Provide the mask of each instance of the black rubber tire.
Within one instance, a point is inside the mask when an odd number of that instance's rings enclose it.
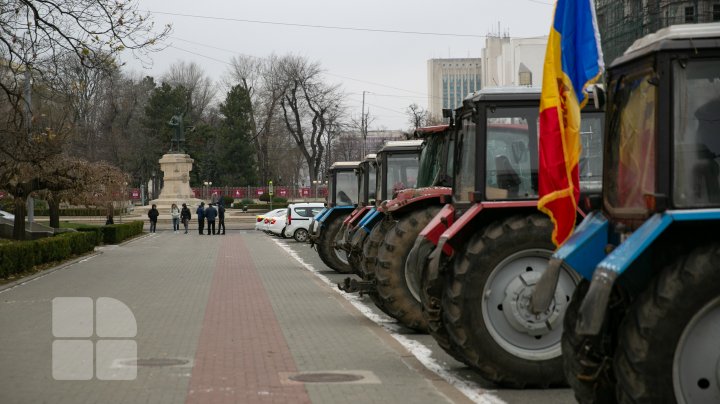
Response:
[[[579,336],[575,331],[579,309],[590,285],[589,281],[583,280],[577,287],[567,308],[563,322],[562,349],[563,354],[564,370],[568,384],[572,387],[577,401],[581,404],[610,404],[615,402],[615,379],[611,360],[614,350],[613,338],[606,338],[607,320],[603,328],[603,332],[596,336]]]
[[[617,377],[617,397],[619,403],[675,403],[675,394],[673,380],[674,355],[681,336],[695,314],[707,304],[720,296],[718,289],[720,282],[720,242],[715,241],[701,246],[677,257],[654,278],[648,288],[638,296],[620,325],[618,348],[615,354],[614,366]],[[710,362],[716,358],[707,358]]]
[[[427,331],[444,351],[460,362],[470,366],[466,359],[451,342],[442,317],[442,298],[446,276],[442,273],[434,274],[430,274],[429,266],[430,262],[430,255],[434,250],[437,247],[428,240],[423,240],[422,244],[417,246],[417,251],[415,252],[416,264],[422,267],[421,272],[421,289],[420,291],[423,316],[428,325]]]
[[[337,233],[342,225],[344,218],[348,215],[339,215],[330,219],[324,223],[325,228],[320,232],[320,236],[317,242],[317,251],[322,261],[329,267],[339,273],[347,274],[351,272],[351,269],[349,264],[340,260],[337,256],[336,252],[333,246],[335,242]]]
[[[352,273],[360,275],[362,270],[362,250],[358,251],[352,249],[351,246],[351,250],[348,254],[348,262],[351,268]],[[362,236],[363,231],[356,227],[356,228],[349,231],[347,237],[351,240],[350,244],[353,245],[353,241],[357,238]]]
[[[309,238],[309,235],[307,230],[303,228],[299,228],[294,232],[293,237],[295,241],[303,243],[303,242],[307,242]]]
[[[376,268],[377,253],[382,242],[387,232],[395,225],[395,221],[390,221],[385,218],[375,225],[366,239],[363,245],[363,252],[361,272],[361,278],[366,281],[374,281]],[[368,294],[376,306],[382,311],[392,317],[392,315],[379,297],[376,290]]]
[[[532,214],[522,216],[513,216],[491,223],[470,239],[466,245],[465,251],[456,250],[456,257],[444,291],[442,305],[443,320],[450,337],[450,343],[467,361],[474,368],[486,379],[505,387],[516,388],[543,388],[566,385],[561,354],[544,360],[533,360],[520,357],[509,352],[497,343],[488,329],[483,315],[482,306],[484,287],[494,269],[506,258],[517,252],[538,249],[548,250],[548,256],[555,248],[551,241],[553,223],[543,214]]]
[[[422,313],[422,303],[414,297],[407,285],[405,273],[405,267],[409,253],[413,246],[417,237],[422,230],[435,216],[440,209],[436,206],[430,206],[409,213],[399,218],[393,229],[386,234],[383,245],[379,249],[377,256],[376,274],[378,298],[383,301],[385,306],[394,318],[407,327],[422,332],[427,332],[427,322]]]

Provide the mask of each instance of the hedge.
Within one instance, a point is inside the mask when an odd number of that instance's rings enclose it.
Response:
[[[66,209],[60,209],[59,216],[103,216],[103,217],[107,215],[107,209],[103,208],[70,208]],[[34,211],[35,216],[49,216],[50,214],[48,209],[40,209],[36,208]],[[114,216],[120,216],[122,209],[114,209]]]
[[[82,254],[93,250],[101,241],[107,244],[116,244],[143,232],[143,221],[135,221],[134,222],[104,226],[78,228],[79,232],[69,232],[46,238],[35,240],[0,243],[0,278],[4,278],[30,270],[33,266],[66,259],[74,255]]]
[[[33,266],[50,262],[63,260],[71,256],[85,253],[93,250],[97,242],[96,232],[79,232],[77,233],[65,233],[52,237],[37,240],[6,243],[0,244],[0,278],[4,278],[30,270]]]

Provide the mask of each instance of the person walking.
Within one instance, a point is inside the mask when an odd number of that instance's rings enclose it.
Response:
[[[180,213],[181,220],[184,226],[184,230],[185,230],[184,234],[188,234],[188,230],[189,222],[191,219],[191,214],[190,210],[184,202]]]
[[[226,235],[225,234],[225,230],[226,232],[225,225],[224,221],[225,219],[225,211],[224,204],[219,204],[218,207],[218,231],[217,229],[218,234]],[[222,233],[220,233],[221,231],[222,229]]]
[[[174,233],[178,233],[179,229],[180,215],[180,210],[174,202],[171,206],[171,215],[173,226],[173,231]]]
[[[150,221],[150,230],[151,234],[156,232],[157,221],[159,214],[159,213],[156,207],[156,204],[153,204],[148,212],[148,216]]]
[[[199,234],[203,235],[204,225],[204,221],[205,217],[204,213],[205,211],[204,202],[201,202],[199,206],[196,211],[198,218]]]
[[[210,203],[208,207],[205,211],[205,215],[207,219],[208,225],[207,231],[207,235],[216,234],[215,229],[215,220],[217,216],[217,211],[214,207],[212,203]]]

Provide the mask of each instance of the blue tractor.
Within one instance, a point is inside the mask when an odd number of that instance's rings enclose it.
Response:
[[[562,350],[566,376],[579,402],[664,403],[720,403],[720,236],[711,229],[720,226],[720,29],[720,23],[671,26],[639,40],[609,67],[607,74],[607,96],[602,197],[585,202],[598,208],[586,217],[569,240],[555,252],[531,299],[532,311],[542,313],[550,305],[561,268],[572,268],[583,277],[565,313],[562,340]]]

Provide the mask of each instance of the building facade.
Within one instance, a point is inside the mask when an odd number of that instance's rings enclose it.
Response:
[[[534,38],[512,38],[507,35],[491,35],[486,38],[485,47],[482,51],[482,87],[527,86],[540,86],[541,84],[544,58],[547,44],[547,36]]]
[[[635,40],[668,26],[678,24],[716,22],[720,21],[720,0],[689,0],[684,1],[672,0],[596,0],[596,12],[602,44],[605,63],[609,65],[615,59],[620,56]]]
[[[431,59],[427,61],[428,93],[428,111],[431,116],[437,119],[442,118],[442,109],[447,108],[454,109],[460,106],[464,98],[469,94],[481,88],[481,76],[482,72],[481,59],[477,58],[450,58],[448,59]]]

